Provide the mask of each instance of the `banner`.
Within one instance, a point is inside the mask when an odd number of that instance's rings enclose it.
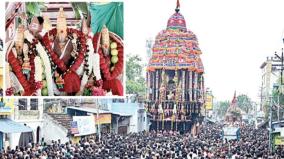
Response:
[[[284,137],[283,137],[279,135],[275,135],[274,140],[274,145],[284,145]]]
[[[77,124],[78,132],[80,133],[76,134],[74,135],[76,136],[82,136],[94,134],[96,133],[95,121],[93,120],[93,116],[73,116],[73,122],[76,122]],[[73,126],[75,126],[74,124]]]
[[[228,140],[235,140],[235,139],[239,140],[240,136],[240,129],[237,127],[224,127],[222,131],[223,140],[227,139]]]
[[[111,122],[111,114],[99,114],[98,118],[98,120],[96,115],[94,116],[95,120],[95,123],[98,124],[110,124]]]
[[[208,94],[206,95],[205,108],[207,110],[212,110],[213,108],[213,96]]]

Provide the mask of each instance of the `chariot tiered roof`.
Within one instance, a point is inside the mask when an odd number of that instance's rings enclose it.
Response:
[[[183,69],[187,69],[191,71],[195,71],[201,74],[204,70],[201,58],[200,57],[201,51],[198,45],[198,41],[195,35],[192,31],[188,30],[187,31],[186,22],[183,16],[178,11],[169,18],[166,30],[163,30],[156,36],[155,43],[152,49],[153,53],[151,58],[149,62],[148,69],[149,71],[153,71],[156,69],[163,69],[170,70]]]

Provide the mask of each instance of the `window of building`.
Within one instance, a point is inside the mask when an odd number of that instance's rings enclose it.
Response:
[[[38,99],[36,99],[32,98],[30,101],[30,109],[33,110],[38,110]]]
[[[19,99],[18,106],[19,110],[27,110],[27,99]]]

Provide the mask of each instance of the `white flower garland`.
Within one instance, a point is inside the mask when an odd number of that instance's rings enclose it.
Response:
[[[89,51],[86,53],[89,55],[88,58],[88,62],[89,66],[88,67],[89,73],[92,72],[93,55],[94,51],[92,41],[92,39],[88,38],[87,40],[87,44],[89,47]],[[87,84],[89,76],[88,74],[87,76],[87,72],[83,72],[83,76],[81,81],[80,92],[79,92],[81,96],[82,94],[84,89],[86,84]],[[83,64],[79,67],[82,68],[82,70],[85,64],[85,62],[84,60],[84,64]]]
[[[94,52],[93,43],[92,45],[92,40],[93,39],[89,38],[87,40],[87,45],[89,46],[88,59],[88,64],[89,64],[88,68],[89,72],[92,72],[93,70],[94,75],[96,78],[96,80],[100,80],[101,79],[100,66],[100,59],[99,54]],[[80,91],[80,93],[83,93],[84,88],[88,81],[89,75],[88,76],[86,72],[84,72],[81,82]]]
[[[100,57],[98,53],[94,53],[93,56],[93,71],[95,76],[97,80],[100,80],[101,79],[100,64]]]
[[[41,60],[39,56],[37,56],[34,58],[35,70],[35,76],[34,74],[35,78],[35,82],[39,82],[42,81],[43,66],[42,65]],[[37,89],[39,90],[36,90],[37,95],[40,96],[41,94],[41,89]]]
[[[36,48],[40,57],[42,60],[45,68],[44,69],[47,83],[48,93],[49,96],[53,96],[54,94],[53,90],[53,86],[52,81],[53,81],[52,77],[51,66],[48,56],[45,50],[41,44],[39,42],[37,45],[36,43]],[[32,34],[31,34],[27,29],[24,33],[25,38],[30,42],[32,43],[32,39],[34,38]]]
[[[36,82],[41,81],[42,81],[42,77],[43,69],[41,62],[41,60],[39,56],[37,56],[34,58],[35,68],[35,80]]]

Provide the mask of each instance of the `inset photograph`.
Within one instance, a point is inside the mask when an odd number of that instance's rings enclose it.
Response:
[[[5,25],[6,33],[5,45],[6,43],[5,86],[5,94],[8,96],[124,96],[123,68],[124,64],[123,23],[123,2],[107,2],[109,3],[95,2],[90,3],[82,2],[6,2],[6,21]]]

